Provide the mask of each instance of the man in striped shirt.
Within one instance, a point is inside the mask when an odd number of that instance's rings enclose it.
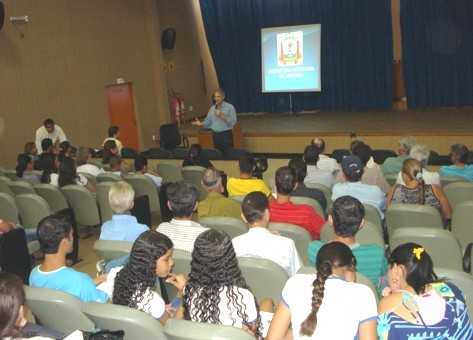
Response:
[[[192,252],[195,240],[201,233],[209,229],[202,226],[199,223],[192,221],[193,212],[197,210],[198,204],[198,189],[190,182],[186,180],[180,180],[172,184],[167,188],[168,202],[168,207],[173,213],[173,219],[169,222],[164,222],[160,224],[156,230],[170,238],[174,244],[174,248],[186,251]]]
[[[297,178],[294,169],[287,166],[285,166],[278,169],[276,173],[275,179],[277,191],[277,199],[270,202],[270,222],[281,222],[294,224],[304,228],[309,231],[313,240],[318,240],[320,237],[320,232],[325,222],[325,220],[316,213],[312,207],[304,204],[295,204],[290,201],[292,191],[297,187]]]

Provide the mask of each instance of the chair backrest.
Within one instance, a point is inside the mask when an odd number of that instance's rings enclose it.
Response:
[[[67,185],[61,188],[61,191],[64,195],[71,208],[74,210],[77,223],[86,226],[92,226],[101,224],[99,211],[97,203],[95,198],[93,194],[86,188],[80,185],[72,184],[71,185]]]
[[[172,318],[167,321],[164,327],[164,332],[169,340],[206,340],[210,339],[227,340],[250,340],[255,338],[245,331],[236,327],[224,325],[189,321],[189,320],[176,319]]]
[[[163,179],[163,181],[167,183],[174,182],[184,179],[183,178],[180,166],[174,163],[170,162],[158,162],[156,166],[156,169],[158,173]]]
[[[441,229],[421,227],[417,227],[415,228],[402,228],[396,229],[390,237],[390,249],[393,250],[398,246],[405,243],[412,242],[422,245],[431,256],[434,266],[439,267],[463,270],[463,261],[461,247],[459,241],[455,235],[448,231]]]
[[[123,147],[121,150],[121,157],[124,158],[128,158],[133,159],[137,156],[138,152],[134,149],[133,148]]]
[[[191,270],[190,264],[192,257],[190,252],[174,248],[172,258],[174,262],[173,272],[178,274],[182,274],[186,277],[188,277]],[[172,299],[177,294],[177,290],[174,286],[170,284],[166,284],[166,288],[169,298]],[[159,283],[157,286],[159,287]]]
[[[99,206],[100,210],[100,214],[102,223],[112,219],[113,213],[111,206],[109,202],[109,193],[110,189],[113,184],[113,182],[101,182],[97,184],[96,189],[97,199]]]
[[[466,298],[466,303],[468,307],[468,311],[473,309],[473,275],[469,274],[462,271],[448,268],[442,268],[435,266],[434,271],[439,278],[446,278],[445,282],[449,282],[455,285],[462,291]]]
[[[438,210],[428,205],[395,203],[390,205],[385,214],[387,229],[390,237],[396,229],[406,227],[426,227],[443,229],[443,224],[441,216]]]
[[[14,194],[15,196],[20,194],[31,193],[35,194],[36,193],[33,187],[30,183],[22,181],[12,181],[9,185],[9,187]]]
[[[332,152],[331,157],[335,159],[340,164],[345,156],[350,156],[350,150],[348,149],[334,149]]]
[[[34,185],[35,192],[40,196],[45,199],[49,206],[52,212],[57,212],[64,209],[69,208],[67,201],[63,194],[59,188],[51,184],[44,184],[43,183]]]
[[[16,202],[14,198],[8,194],[1,192],[0,193],[0,215],[3,220],[12,222],[18,224],[19,222],[19,215],[18,208]]]
[[[128,175],[126,180],[133,188],[135,192],[135,196],[147,195],[149,198],[151,214],[160,211],[160,204],[158,194],[158,190],[156,186],[152,180],[148,176],[140,174],[136,174],[132,175]]]
[[[177,159],[184,159],[189,155],[189,151],[187,148],[183,148],[179,147],[180,148],[175,148],[172,152],[173,157]]]
[[[51,210],[45,199],[35,193],[33,194],[21,194],[16,196],[16,200],[19,213],[24,228],[29,229],[36,229],[40,221],[45,217],[51,215]]]
[[[52,289],[33,287],[25,285],[23,287],[25,292],[26,304],[30,309],[34,315],[41,323],[45,327],[59,331],[65,334],[69,334],[77,330],[92,331],[95,327],[93,322],[80,311],[83,304],[78,298],[66,292]]]
[[[452,176],[440,176],[440,180],[441,184],[442,187],[446,187],[448,184],[456,182],[462,182],[467,181],[466,179],[462,177]]]
[[[305,183],[306,187],[309,188],[313,188],[318,189],[323,192],[324,195],[326,199],[327,205],[327,209],[332,206],[332,201],[331,196],[332,198],[332,193],[331,189],[327,186],[323,184],[317,183]]]
[[[204,157],[208,159],[215,160],[222,159],[222,155],[220,151],[220,150],[213,148],[203,148],[202,151],[203,158]]]
[[[376,149],[372,151],[372,156],[374,160],[375,163],[379,164],[383,164],[386,159],[386,158],[393,157],[397,157],[397,153],[392,150],[382,149]]]
[[[21,228],[17,228],[7,233],[0,235],[0,266],[2,271],[14,273],[21,278],[24,284],[28,284],[31,270],[31,259],[30,257],[26,239],[25,230]]]
[[[241,204],[243,203],[243,201],[246,196],[247,195],[230,195],[229,198],[233,199]]]
[[[248,227],[246,223],[240,219],[233,217],[213,217],[204,217],[200,218],[198,222],[203,226],[214,229],[219,230],[225,231],[231,238],[244,234],[248,231]]]
[[[77,173],[87,178],[88,181],[95,185],[97,185],[98,182],[96,177],[93,175],[89,173],[81,172]]]
[[[242,148],[231,148],[227,150],[227,158],[230,159],[236,160],[240,159],[241,156],[246,153],[250,151],[249,150]]]
[[[15,195],[10,188],[9,185],[12,181],[11,179],[7,177],[2,175],[1,177],[0,175],[0,192],[6,193],[13,197],[15,196]]]
[[[98,183],[105,182],[116,182],[124,180],[121,177],[111,173],[101,173],[97,175],[96,179]]]
[[[110,304],[105,304],[94,302],[88,302],[82,306],[82,311],[88,318],[94,322],[96,326],[102,329],[115,330],[124,330],[125,333],[124,340],[151,340],[162,339],[166,340],[161,323],[148,314],[139,310],[125,306]]]
[[[238,257],[239,267],[247,283],[259,303],[266,298],[271,298],[276,306],[280,300],[280,295],[289,277],[288,273],[279,265],[272,261],[267,259],[252,257]]]
[[[12,169],[4,169],[4,176],[8,177],[11,181],[16,181],[18,178],[16,172],[16,170]]]
[[[469,200],[458,204],[453,211],[451,227],[452,227],[451,231],[457,236],[464,251],[469,243],[473,243],[473,221],[472,217],[473,207],[473,200]]]
[[[316,212],[317,214],[325,220],[326,219],[326,215],[322,207],[319,202],[318,202],[312,198],[300,196],[291,196],[290,200],[295,204],[303,204],[311,206]]]
[[[455,208],[461,203],[467,201],[473,201],[473,182],[459,181],[460,182],[455,182],[447,184],[443,189],[446,195],[451,206],[453,211],[455,211]]]
[[[171,152],[162,148],[150,148],[148,151],[148,157],[152,159],[165,159],[170,158],[174,155]],[[176,148],[176,150],[180,149],[182,148]],[[185,150],[187,149],[182,149]]]
[[[391,187],[396,184],[396,182],[398,177],[398,173],[394,173],[392,174],[388,174],[384,176],[386,180]]]
[[[207,197],[207,192],[201,183],[202,178],[202,174],[205,170],[205,168],[201,166],[187,166],[183,168],[182,169],[182,175],[184,179],[188,180],[194,184],[198,189],[199,193],[199,201],[205,200]]]
[[[159,130],[161,147],[166,150],[171,151],[181,144],[182,142],[180,134],[177,123],[169,123],[161,125]]]
[[[377,303],[379,300],[377,289],[373,283],[368,277],[363,274],[357,271],[356,276],[356,283],[363,284],[369,287],[372,291],[376,300]],[[303,266],[298,270],[297,274],[313,274],[317,273],[316,267],[312,266]]]
[[[363,205],[365,209],[365,218],[364,216],[365,221],[368,221],[377,226],[381,233],[383,232],[383,225],[381,217],[377,208],[376,208],[372,205],[364,203],[363,204]]]
[[[131,250],[133,244],[131,242],[108,240],[99,240],[99,239],[94,242],[93,247],[92,247],[98,258],[101,259],[109,260],[113,259],[117,259],[130,254]]]
[[[89,164],[94,165],[100,169],[102,169],[104,165],[101,160],[92,158],[89,162]]]
[[[290,238],[294,241],[295,245],[300,257],[303,264],[309,263],[309,259],[307,251],[309,244],[312,240],[310,233],[305,229],[299,226],[292,224],[280,222],[269,222],[269,230],[273,231],[277,231],[283,236]]]
[[[134,205],[132,209],[131,210],[131,215],[135,216],[137,219],[138,223],[144,224],[148,226],[150,228],[152,228],[152,220],[149,201],[149,197],[147,195],[144,195],[140,196],[135,196],[134,201]]]

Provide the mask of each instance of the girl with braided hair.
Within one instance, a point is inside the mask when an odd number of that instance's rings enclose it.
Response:
[[[114,304],[128,306],[145,312],[157,319],[164,325],[168,318],[172,316],[171,306],[165,305],[164,300],[154,289],[157,277],[163,278],[166,282],[175,286],[178,290],[179,297],[186,282],[185,276],[171,273],[174,263],[172,259],[173,249],[173,243],[168,237],[156,231],[149,230],[144,232],[137,238],[132,247],[130,255],[129,262],[123,267],[113,268],[108,275],[106,285],[102,284],[99,288],[109,293]]]
[[[423,171],[422,162],[410,157],[403,162],[401,175],[405,185],[397,184],[393,187],[387,197],[387,208],[392,203],[430,205],[439,211],[444,220],[452,219],[452,209],[448,200],[444,192],[440,186],[435,184],[426,185],[422,175]]]
[[[262,340],[261,327],[261,318],[257,302],[246,283],[239,268],[238,263],[230,237],[223,231],[210,229],[199,235],[194,244],[194,249],[192,253],[191,268],[187,284],[184,289],[182,297],[182,304],[174,317],[199,322],[228,325],[244,329],[258,338]]]
[[[296,274],[288,280],[282,294],[282,298],[277,308],[269,329],[267,340],[282,339],[286,337],[292,339],[361,339],[366,340],[377,339],[376,330],[376,318],[377,314],[375,297],[369,287],[355,283],[356,275],[355,271],[356,259],[348,246],[340,242],[330,242],[321,247],[317,255],[316,262],[317,274]]]
[[[473,326],[470,320],[467,307],[463,293],[453,284],[438,278],[433,269],[433,263],[429,255],[421,245],[413,243],[405,243],[393,250],[389,258],[388,287],[383,290],[383,297],[378,306],[378,334],[380,339],[473,339]]]

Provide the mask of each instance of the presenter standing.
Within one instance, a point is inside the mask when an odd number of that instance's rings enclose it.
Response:
[[[233,135],[232,131],[233,127],[236,123],[236,112],[233,105],[225,101],[225,91],[219,88],[214,91],[213,97],[215,105],[210,108],[206,117],[202,122],[197,119],[191,123],[192,125],[203,126],[212,130],[213,134],[214,147],[221,151],[224,156],[226,156],[229,149],[233,147]]]
[[[54,146],[68,140],[63,130],[59,125],[55,125],[54,121],[50,118],[47,118],[41,127],[37,129],[35,139],[35,143],[39,154],[43,153],[44,149],[43,151],[41,144],[42,140],[49,137],[52,141]]]

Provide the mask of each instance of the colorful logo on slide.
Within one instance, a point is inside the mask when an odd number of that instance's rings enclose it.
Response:
[[[303,31],[297,31],[295,32],[277,34],[278,54],[278,66],[285,66],[292,63],[299,65],[303,65]]]

